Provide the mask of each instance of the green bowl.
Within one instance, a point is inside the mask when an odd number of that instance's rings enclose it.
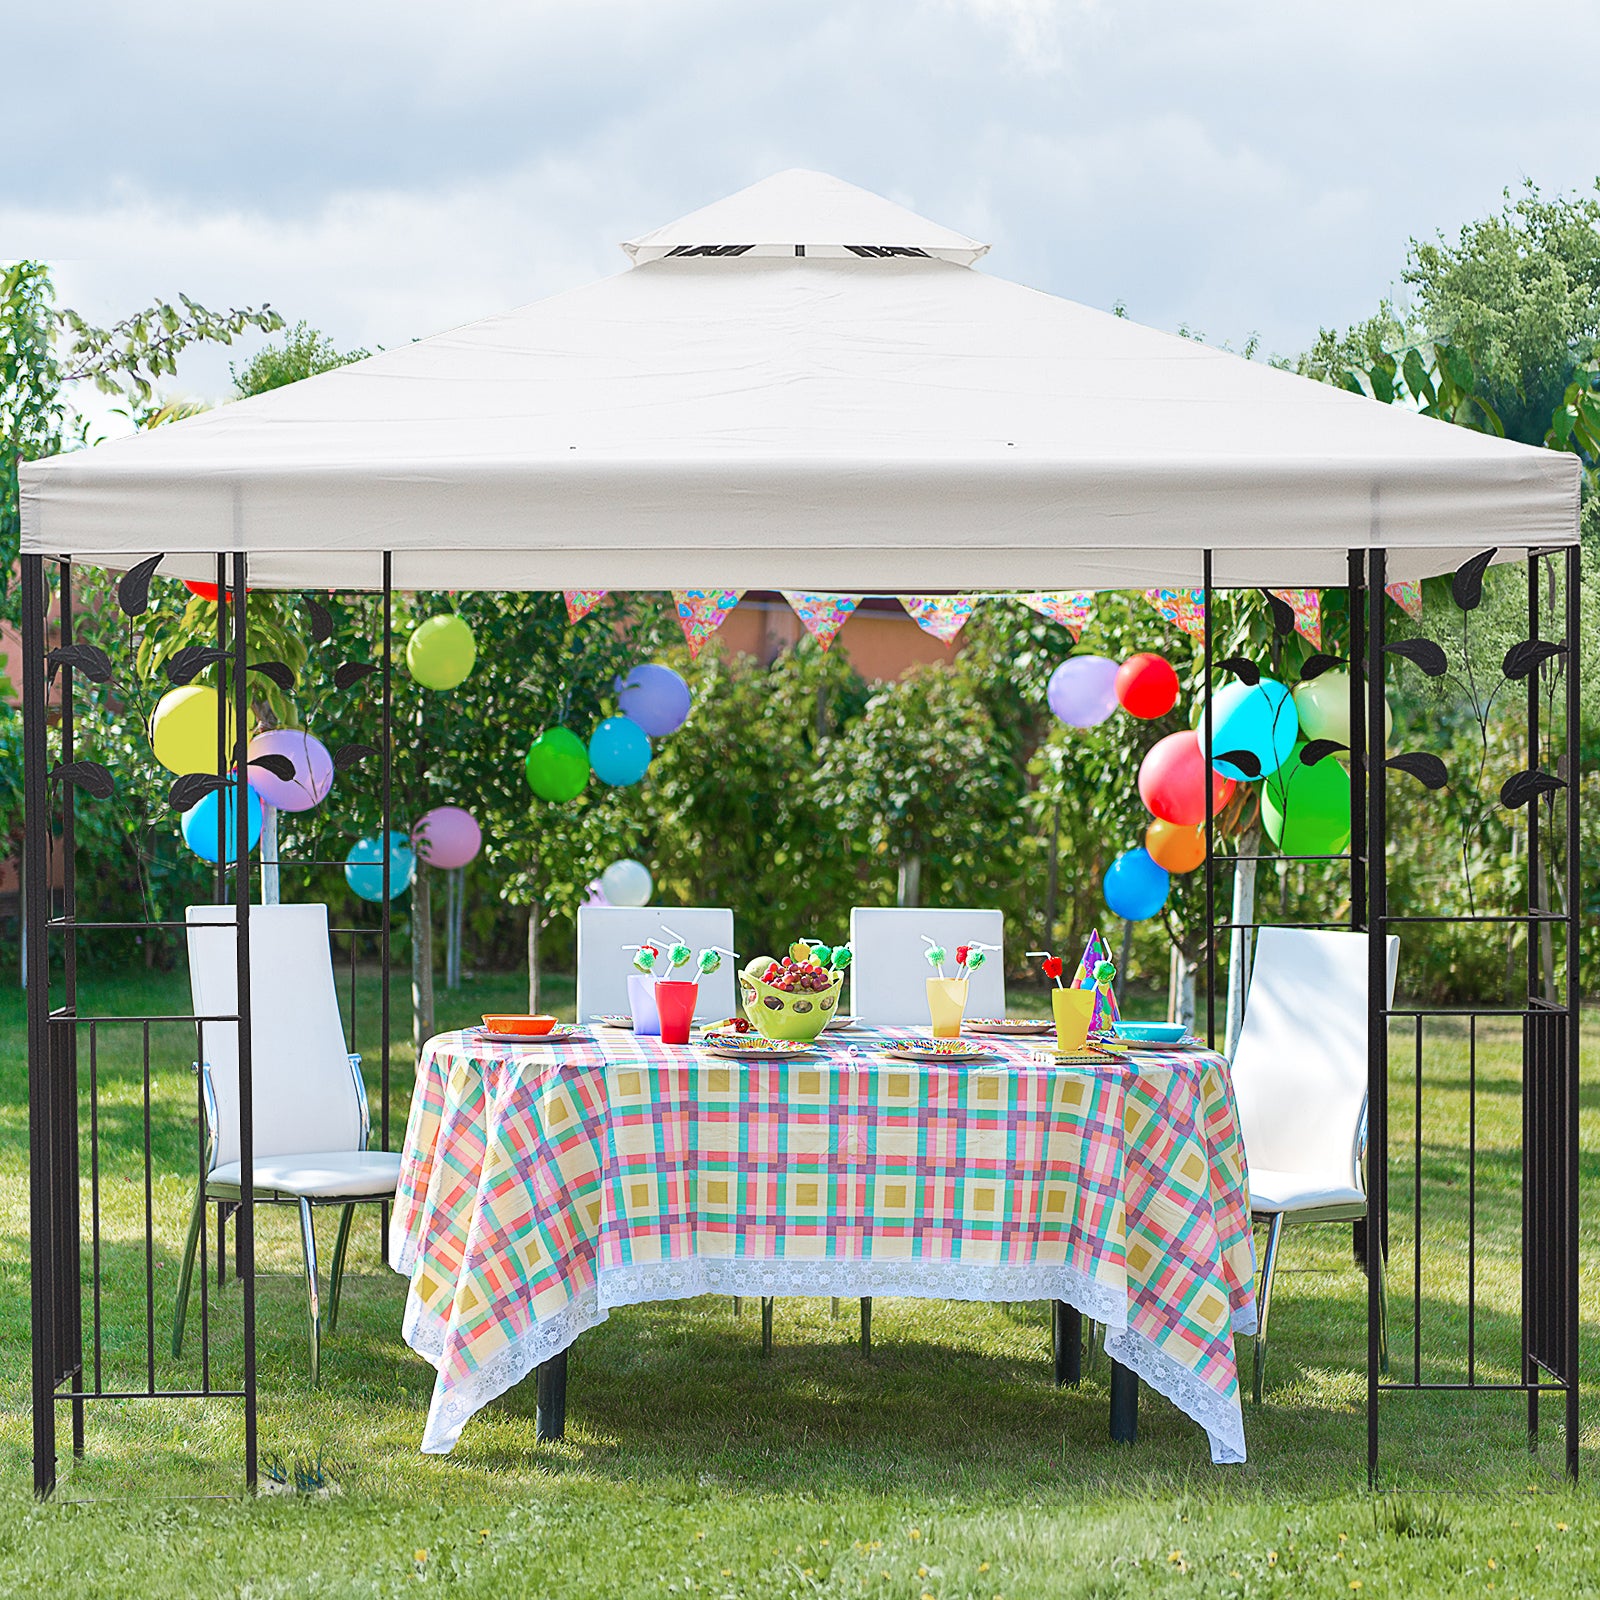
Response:
[[[835,1016],[843,981],[843,972],[831,973],[830,985],[819,992],[791,993],[779,990],[746,972],[739,975],[739,986],[746,1015],[758,1032],[768,1039],[813,1042]]]

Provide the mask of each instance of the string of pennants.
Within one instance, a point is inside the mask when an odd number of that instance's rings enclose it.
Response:
[[[904,610],[926,633],[946,644],[954,643],[979,602],[1014,600],[1068,629],[1076,643],[1093,612],[1094,591],[985,595],[897,596]],[[691,659],[695,659],[738,602],[743,590],[672,590]],[[785,599],[806,629],[826,651],[865,596],[823,592],[782,591]],[[1197,640],[1203,638],[1206,620],[1203,589],[1147,589],[1144,597],[1159,615]],[[1320,592],[1310,589],[1279,589],[1268,591],[1291,607],[1296,630],[1316,648],[1321,646]],[[568,620],[575,623],[591,613],[609,591],[603,590],[564,590]],[[1386,593],[1412,617],[1420,615],[1423,599],[1418,582],[1397,582],[1386,585]]]

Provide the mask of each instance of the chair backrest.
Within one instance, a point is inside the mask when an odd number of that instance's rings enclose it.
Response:
[[[733,913],[730,909],[669,906],[632,908],[581,905],[577,919],[577,1015],[580,1022],[611,1014],[627,1014],[630,1010],[626,977],[635,970],[624,947],[659,940],[664,925],[673,929],[695,952],[713,945],[735,950]],[[699,1020],[720,1020],[736,1013],[736,964],[725,959],[717,972],[701,980],[695,1015]],[[695,976],[696,968],[680,969],[679,976]]]
[[[250,917],[251,1024],[255,1158],[363,1148],[367,1123],[365,1099],[347,1050],[334,982],[326,906],[318,904],[251,905]],[[187,908],[187,939],[193,1007],[197,1016],[234,1015],[237,1010],[236,908],[232,905],[200,905]],[[200,1042],[207,1084],[214,1166],[239,1159],[238,1024],[212,1021],[201,1025]]]
[[[936,940],[947,949],[946,976],[954,976],[955,947],[975,939],[993,947],[1003,947],[1004,914],[998,910],[916,909],[855,907],[851,914],[851,1012],[866,1023],[923,1026],[930,1022],[926,980],[936,974],[926,961],[923,934]],[[1005,1016],[1004,948],[993,948],[970,980],[966,1013],[970,1018]]]
[[[1232,1076],[1248,1163],[1262,1168],[1299,1173],[1333,1186],[1361,1188],[1358,1141],[1368,1088],[1368,935],[1359,933],[1268,927],[1258,933],[1243,1021],[1232,1064]],[[1390,936],[1387,953],[1388,1001],[1392,1003],[1398,961],[1399,939]]]

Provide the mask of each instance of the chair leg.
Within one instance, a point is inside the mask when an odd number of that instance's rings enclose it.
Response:
[[[1285,1214],[1281,1212],[1272,1215],[1263,1261],[1257,1305],[1258,1327],[1254,1342],[1252,1396],[1254,1403],[1260,1404],[1262,1400],[1265,1362],[1267,1350],[1267,1328],[1276,1263]]]
[[[194,1265],[201,1232],[206,1223],[206,1198],[203,1183],[197,1188],[181,1264],[172,1330],[172,1353],[174,1358],[181,1357],[186,1323],[187,1307],[192,1285]]]
[[[312,1205],[306,1198],[300,1198],[299,1203],[300,1226],[308,1297],[308,1322],[310,1375],[312,1387],[318,1387],[320,1380],[320,1318],[317,1259]]]
[[[217,1267],[217,1286],[220,1290],[226,1287],[226,1224],[229,1212],[228,1202],[219,1202],[217,1206],[217,1226],[216,1245]]]
[[[342,1207],[329,1274],[329,1299],[327,1327],[330,1334],[336,1330],[347,1251],[355,1210],[354,1203]]]

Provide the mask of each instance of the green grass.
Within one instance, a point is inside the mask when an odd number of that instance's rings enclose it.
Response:
[[[1523,1407],[1509,1399],[1401,1395],[1385,1401],[1382,1489],[1365,1487],[1364,1281],[1351,1266],[1347,1227],[1291,1233],[1281,1268],[1267,1402],[1246,1412],[1250,1464],[1214,1470],[1198,1428],[1147,1391],[1136,1448],[1108,1444],[1105,1358],[1077,1392],[1050,1387],[1045,1307],[877,1301],[872,1361],[856,1352],[853,1304],[835,1321],[825,1300],[779,1302],[775,1355],[763,1360],[753,1306],[736,1320],[726,1298],[619,1311],[572,1350],[567,1440],[536,1447],[531,1384],[480,1412],[448,1459],[417,1453],[433,1373],[398,1337],[405,1285],[379,1263],[376,1213],[360,1223],[339,1331],[324,1344],[324,1386],[308,1388],[293,1215],[267,1210],[260,1225],[261,1448],[291,1464],[321,1459],[335,1494],[239,1498],[237,1402],[92,1405],[86,1459],[65,1462],[58,1501],[39,1507],[29,1497],[27,1186],[24,1038],[19,994],[0,1000],[0,1594],[128,1596],[653,1595],[1006,1596],[1535,1595],[1591,1592],[1600,1575],[1600,1518],[1589,1488],[1565,1485],[1553,1415],[1538,1459],[1527,1456]],[[1465,1374],[1466,1047],[1462,1034],[1439,1040],[1424,1061],[1424,1338],[1428,1377]],[[106,1295],[102,1310],[106,1386],[144,1381],[143,1111],[137,1037],[100,1044]],[[1485,1033],[1478,1050],[1478,1375],[1511,1375],[1516,1341],[1519,1099],[1507,1036]],[[153,1028],[154,1322],[162,1351],[195,1167],[193,1048],[178,1027]],[[1396,1161],[1392,1256],[1396,1361],[1409,1372],[1413,1172]],[[84,1011],[183,1009],[182,981],[144,975],[85,984]],[[482,978],[439,1000],[441,1028],[525,999],[519,978]],[[212,1282],[213,1381],[237,1376],[240,1288]],[[1584,1220],[1583,1362],[1594,1371],[1600,1233],[1591,1207]],[[363,979],[357,1015],[370,1086],[376,1087],[377,984]],[[1413,1104],[1410,1051],[1396,1048],[1395,1148],[1408,1141]],[[197,1379],[198,1347],[158,1359],[158,1383]],[[393,1052],[397,1141],[413,1064],[408,1043]],[[1585,1405],[1584,1472],[1595,1473],[1598,1416]],[[1584,1146],[1596,1149],[1596,1095],[1585,1089]],[[406,1026],[408,992],[395,986],[397,1033]],[[1594,1157],[1584,1157],[1584,1191],[1594,1198]],[[545,997],[570,1013],[570,986]]]

